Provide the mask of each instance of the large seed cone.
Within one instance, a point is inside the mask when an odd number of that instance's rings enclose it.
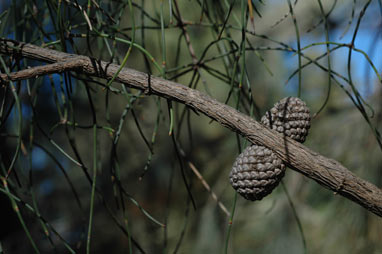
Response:
[[[276,155],[276,154],[269,149],[265,147],[257,145],[252,145],[248,147],[237,157],[230,174],[230,183],[237,192],[245,198],[252,201],[259,200],[271,193],[276,186],[278,185],[285,173],[285,166],[282,162]]]
[[[275,104],[273,108],[266,112],[264,116],[261,119],[261,123],[269,128],[277,131],[284,134],[289,137],[295,140],[300,142],[304,142],[309,130],[310,126],[310,118],[309,109],[305,103],[305,102],[298,98],[294,97],[288,97],[281,100]]]

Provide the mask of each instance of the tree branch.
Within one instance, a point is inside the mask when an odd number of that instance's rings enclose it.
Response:
[[[325,157],[313,151],[299,143],[274,131],[268,129],[253,119],[222,103],[198,91],[174,82],[155,77],[132,69],[124,68],[115,80],[137,89],[185,104],[189,107],[202,113],[213,119],[229,129],[238,133],[253,143],[260,144],[271,149],[291,168],[314,180],[323,186],[357,203],[382,218],[382,190],[374,185],[356,176],[337,161]],[[33,59],[54,64],[45,66],[52,66],[56,63],[62,68],[56,68],[57,72],[73,70],[89,75],[110,80],[118,70],[119,66],[87,57],[60,52],[6,39],[0,37],[0,53],[2,54]],[[42,75],[40,67],[30,68],[38,71],[29,71],[27,75],[19,75],[22,71],[7,76],[2,73],[1,77],[4,80],[16,80],[21,77],[25,79]],[[49,71],[55,68],[49,67]]]
[[[10,75],[4,74],[0,74],[0,80],[7,82],[8,81],[14,81],[23,80],[31,78],[36,78],[40,76],[45,75],[56,73],[61,73],[65,71],[75,70],[77,69],[81,70],[82,67],[84,63],[80,60],[74,59],[73,60],[69,60],[46,65],[39,66],[30,68],[16,72],[10,73]]]

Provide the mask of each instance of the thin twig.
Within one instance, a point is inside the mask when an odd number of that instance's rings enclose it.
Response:
[[[203,177],[200,172],[190,160],[188,160],[188,159],[184,151],[184,150],[179,147],[180,153],[181,156],[185,159],[186,159],[188,165],[192,171],[198,178],[201,182],[204,187],[210,194],[214,201],[216,201],[219,207],[227,216],[228,217],[230,217],[230,213],[224,205],[218,198],[217,196],[213,191],[207,182]]]

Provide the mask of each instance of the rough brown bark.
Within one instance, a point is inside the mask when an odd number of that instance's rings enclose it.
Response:
[[[237,132],[253,143],[261,144],[271,149],[291,168],[314,180],[323,186],[357,203],[382,218],[382,190],[374,185],[356,176],[337,161],[325,157],[313,151],[299,143],[274,131],[268,129],[253,119],[222,103],[200,92],[177,83],[149,75],[132,69],[124,68],[115,80],[131,87],[185,104],[189,107],[206,115],[233,131]],[[32,68],[7,75],[2,73],[0,78],[6,81],[32,78],[44,74],[41,70],[45,70],[47,73],[60,72],[74,70],[78,72],[106,79],[111,79],[120,66],[87,57],[64,53],[32,45],[0,38],[0,53],[17,57],[24,57],[50,63],[50,65]]]

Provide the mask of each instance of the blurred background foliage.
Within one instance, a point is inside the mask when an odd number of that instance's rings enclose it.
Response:
[[[259,202],[250,202],[238,196],[235,203],[235,193],[229,184],[228,177],[234,159],[247,144],[245,140],[204,116],[200,115],[177,103],[113,83],[113,91],[106,87],[107,81],[72,72],[45,76],[1,86],[1,125],[0,250],[7,253],[232,253],[382,253],[382,220],[354,203],[329,191],[298,173],[288,170],[282,184],[270,195]],[[311,108],[313,118],[311,130],[306,145],[321,154],[336,159],[359,176],[381,187],[382,183],[381,129],[382,1],[337,1],[215,0],[164,1],[154,0],[2,0],[0,4],[0,32],[3,37],[71,53],[90,56],[115,63],[178,82],[199,90],[257,119],[277,101],[286,96],[301,96]],[[34,60],[13,58],[2,54],[0,70],[4,73],[45,64]],[[206,182],[219,199],[220,206],[206,188]],[[232,226],[229,215],[234,207],[235,211]]]

